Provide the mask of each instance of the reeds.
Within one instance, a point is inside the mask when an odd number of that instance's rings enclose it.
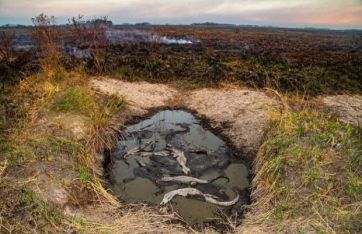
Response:
[[[42,67],[45,72],[49,72],[54,68],[58,66],[59,59],[61,55],[60,48],[62,37],[62,33],[60,27],[56,26],[55,16],[49,16],[45,14],[41,13],[41,14],[31,19],[34,25],[32,32],[32,36],[34,39],[38,49],[40,53]]]

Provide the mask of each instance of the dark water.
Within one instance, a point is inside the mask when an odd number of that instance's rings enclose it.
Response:
[[[187,112],[178,110],[174,111],[162,111],[150,118],[137,124],[127,127],[122,138],[118,142],[116,150],[111,154],[112,162],[109,168],[111,186],[115,194],[122,200],[126,202],[147,202],[153,204],[160,204],[165,193],[181,188],[192,187],[196,188],[202,192],[216,196],[219,201],[230,201],[236,197],[236,193],[240,194],[239,202],[232,207],[223,207],[205,202],[201,197],[186,197],[177,196],[169,203],[183,218],[187,222],[191,224],[200,224],[220,218],[220,212],[228,214],[245,203],[245,192],[249,186],[248,177],[248,170],[241,160],[236,159],[224,141],[200,125],[200,121]],[[167,176],[178,176],[185,175],[175,158],[171,156],[157,156],[149,153],[164,151],[168,147],[176,148],[184,152],[187,159],[187,165],[191,171],[190,176],[210,181],[210,183],[191,186],[172,182],[159,182],[160,178]],[[140,153],[125,157],[126,152],[140,147],[143,152],[148,152],[147,156]]]

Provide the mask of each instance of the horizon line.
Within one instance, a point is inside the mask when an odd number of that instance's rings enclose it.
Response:
[[[250,27],[269,28],[292,29],[316,29],[323,30],[346,31],[362,31],[362,26],[335,26],[309,25],[301,26],[303,25],[298,26],[296,25],[292,26],[273,24],[267,25],[269,24],[240,24],[221,22],[206,21],[204,22],[195,22],[187,24],[177,23],[153,23],[145,21],[136,22],[132,23],[125,22],[121,23],[115,23],[111,20],[110,20],[114,26],[142,26],[140,25],[147,26],[204,26],[226,26],[241,27],[245,26]],[[25,24],[15,23],[4,23],[0,25],[1,28],[7,27],[11,28],[12,27],[34,27],[34,25],[30,23]],[[70,25],[69,23],[61,23],[54,26],[65,26]],[[93,17],[96,18],[98,17]]]

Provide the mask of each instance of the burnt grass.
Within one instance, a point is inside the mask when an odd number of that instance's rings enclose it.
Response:
[[[89,49],[97,52],[89,58],[81,59],[62,54],[52,75],[55,81],[62,79],[62,72],[76,70],[91,75],[108,75],[131,81],[145,80],[149,82],[174,83],[181,87],[195,88],[208,86],[215,87],[224,83],[230,83],[257,89],[271,88],[287,95],[299,94],[311,97],[319,95],[340,94],[362,94],[362,31],[305,30],[245,27],[241,28],[232,28],[196,26],[146,26],[140,27],[130,26],[126,29],[140,29],[171,38],[190,38],[200,42],[185,45],[150,43],[135,41],[131,43],[112,43],[105,41],[96,44],[96,48],[92,47],[92,43],[74,44],[74,36],[69,34],[67,27],[59,27],[58,33],[63,37],[62,43],[71,43],[80,49]],[[0,152],[10,151],[7,141],[12,130],[20,128],[27,116],[27,109],[20,104],[25,101],[28,106],[28,100],[41,99],[36,88],[27,90],[19,95],[16,95],[17,83],[30,75],[34,75],[31,82],[42,84],[39,76],[35,75],[43,69],[41,63],[42,57],[38,47],[33,48],[29,51],[12,51],[10,41],[12,33],[31,35],[32,28],[21,29],[0,29]],[[22,198],[14,205],[8,205],[16,213],[20,212],[25,204],[40,206],[47,217],[50,209],[39,201],[30,193],[20,189],[1,194],[8,198],[9,204],[13,202],[10,198],[16,194]],[[304,124],[299,127],[295,131],[305,133]],[[57,221],[57,213],[50,216]],[[285,135],[275,130],[275,135]],[[355,196],[352,180],[352,195]],[[280,138],[282,147],[284,139]],[[284,186],[281,180],[280,187]],[[316,121],[321,119],[316,116]]]
[[[216,86],[222,82],[231,82],[254,88],[273,88],[283,93],[313,96],[323,94],[362,93],[362,31],[304,30],[242,27],[244,28],[230,28],[198,26],[148,26],[136,27],[127,26],[127,30],[141,30],[172,38],[190,38],[198,42],[183,45],[154,43],[141,41],[112,43],[104,41],[97,44],[96,55],[89,58],[81,59],[64,55],[58,62],[68,70],[81,66],[89,73],[93,75],[110,75],[128,80],[145,80],[151,82],[181,82],[193,87],[206,86]],[[1,80],[6,81],[17,75],[15,71],[36,71],[37,53],[18,53],[17,59],[10,64],[2,64],[0,68]],[[81,43],[72,37],[67,27],[63,27],[57,32],[64,32],[63,43],[69,43],[81,49],[86,49],[93,46]],[[112,26],[116,29],[125,27],[117,26]]]
[[[141,80],[160,83],[174,83],[180,88],[216,87],[223,83],[234,84],[256,89],[267,88],[272,88],[284,94],[295,94],[310,97],[319,95],[342,94],[362,94],[362,31],[304,30],[243,27],[237,28],[207,26],[113,26],[114,29],[141,30],[145,32],[177,39],[193,39],[195,44],[164,44],[138,41],[110,43],[101,36],[97,41],[93,41],[86,37],[79,37],[70,26],[54,26],[57,40],[52,42],[60,47],[69,45],[82,50],[90,50],[93,54],[88,58],[79,59],[63,53],[57,61],[57,68],[53,78],[62,77],[62,71],[81,71],[91,75],[108,75],[130,81],[137,81]],[[34,27],[12,29],[0,28],[0,114],[6,117],[0,122],[0,130],[9,123],[6,119],[12,118],[17,115],[14,111],[15,105],[11,97],[12,87],[24,78],[42,71],[42,60],[46,59],[41,53],[41,46],[36,46],[27,51],[15,50],[12,46],[18,37],[32,37]]]
[[[284,31],[268,29],[235,29],[184,27],[153,27],[153,32],[173,38],[193,38],[201,41],[197,43],[188,45],[169,45],[144,43],[115,45],[108,46],[105,50],[104,72],[119,75],[123,78],[131,80],[146,80],[152,82],[184,81],[196,85],[216,85],[222,82],[233,82],[254,88],[272,88],[284,93],[295,93],[313,96],[321,94],[352,93],[362,93],[362,32],[310,31]]]

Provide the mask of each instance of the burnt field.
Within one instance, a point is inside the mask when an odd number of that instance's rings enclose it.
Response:
[[[362,158],[362,31],[345,31],[223,26],[210,24],[181,26],[127,25],[113,25],[106,17],[87,21],[81,16],[69,20],[69,25],[57,25],[54,18],[41,14],[32,19],[34,27],[0,28],[0,233],[39,233],[216,233],[361,233]]]
[[[110,75],[128,80],[146,80],[152,82],[175,82],[190,86],[216,86],[222,82],[234,83],[239,85],[256,88],[269,87],[285,93],[294,93],[314,96],[318,94],[361,93],[362,87],[362,31],[304,30],[268,28],[201,26],[119,26],[80,27],[72,26],[56,26],[45,40],[56,43],[61,53],[59,63],[68,70],[82,66],[88,74]],[[39,70],[41,57],[48,57],[51,52],[46,48],[37,46],[42,38],[34,38],[34,29],[30,28],[1,30],[2,37],[1,74],[3,81]]]

